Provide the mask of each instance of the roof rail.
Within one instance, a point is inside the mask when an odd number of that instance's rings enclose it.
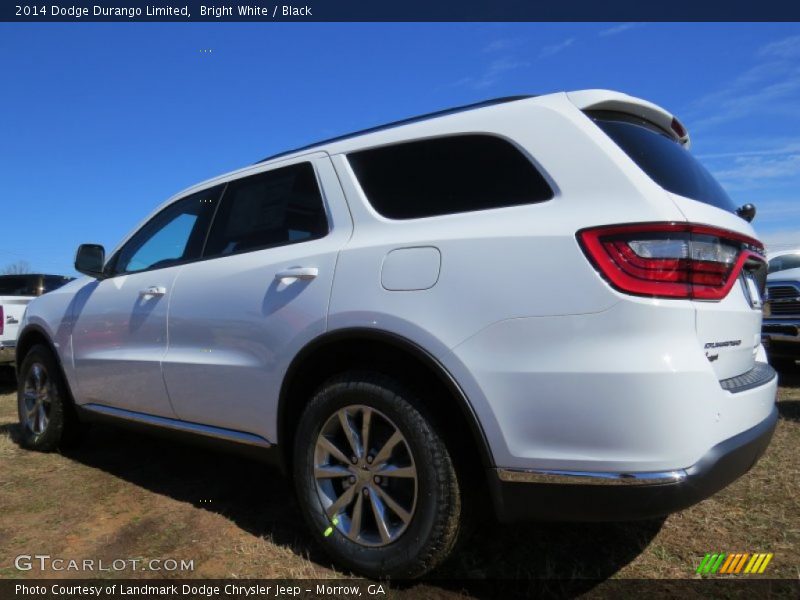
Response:
[[[385,130],[400,126],[427,120],[443,116],[476,109],[535,97],[535,95],[515,95],[490,99],[478,102],[446,109],[411,117],[361,130],[322,140],[300,147],[275,154],[258,161],[257,164],[299,152],[309,150],[319,146],[352,138],[358,136]]]

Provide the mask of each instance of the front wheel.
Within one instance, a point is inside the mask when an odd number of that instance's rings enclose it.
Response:
[[[300,420],[295,439],[293,472],[297,493],[304,516],[319,540],[338,563],[351,570],[373,578],[404,578],[420,576],[439,565],[451,551],[458,535],[461,512],[461,498],[457,476],[447,448],[415,397],[391,379],[368,373],[348,373],[326,383],[309,403]]]
[[[18,384],[18,410],[20,426],[20,444],[26,448],[46,452],[74,443],[80,435],[80,424],[70,400],[60,368],[50,349],[42,345],[36,345],[25,356],[19,371]]]

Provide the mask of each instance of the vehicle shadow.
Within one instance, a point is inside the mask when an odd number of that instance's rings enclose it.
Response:
[[[778,372],[779,378],[779,385],[783,387],[795,388],[800,387],[800,370],[796,367],[789,370],[783,370]]]
[[[432,583],[453,591],[479,597],[526,598],[543,596],[574,597],[585,593],[611,577],[641,554],[662,528],[665,518],[627,523],[535,523],[499,525],[495,522],[487,523],[477,531],[470,542],[450,559],[433,577]]]
[[[783,400],[777,403],[778,411],[781,418],[787,420],[800,421],[800,401],[796,400]]]
[[[238,455],[106,425],[93,425],[83,444],[64,455],[81,463],[104,471],[143,488],[224,516],[249,533],[270,538],[274,543],[290,548],[297,554],[325,567],[331,567],[331,561],[308,533],[296,504],[290,483],[276,468]],[[660,530],[663,520],[624,524],[541,524],[500,526],[487,514],[486,520],[468,543],[422,585],[484,597],[501,595],[505,597],[524,596],[556,586],[560,594],[575,595],[586,591],[614,574],[640,554]],[[213,504],[202,503],[200,498],[213,498]]]
[[[0,367],[0,394],[9,394],[15,392],[17,387],[16,375],[13,367],[2,366],[4,367]]]

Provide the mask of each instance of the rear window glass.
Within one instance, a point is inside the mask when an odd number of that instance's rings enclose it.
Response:
[[[41,293],[39,288],[41,281],[40,275],[7,275],[5,276],[0,276],[0,296],[37,296]]]
[[[509,142],[493,136],[481,135],[461,135],[416,141],[355,152],[347,156],[369,202],[380,215],[393,219],[411,219],[529,204],[550,200],[553,196],[552,189],[530,160]]]
[[[768,269],[770,273],[791,269],[800,268],[800,254],[789,254],[776,257],[768,261]]]
[[[667,191],[711,205],[735,213],[736,206],[718,182],[689,151],[666,133],[647,121],[626,114],[601,111],[587,111],[588,115],[650,178]]]

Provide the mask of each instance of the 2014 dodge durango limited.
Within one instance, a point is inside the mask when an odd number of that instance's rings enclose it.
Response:
[[[677,511],[710,496],[749,470],[768,444],[776,422],[776,376],[760,343],[760,300],[766,275],[763,247],[743,213],[688,151],[689,137],[680,120],[654,104],[615,92],[593,90],[496,100],[402,121],[291,151],[187,189],[164,203],[109,255],[99,245],[82,245],[76,254],[76,269],[87,276],[33,301],[25,314],[17,347],[19,413],[24,447],[46,451],[75,440],[86,420],[111,419],[273,451],[292,478],[307,525],[340,566],[370,576],[414,577],[433,569],[450,553],[484,493],[499,519],[611,520],[645,518]]]

